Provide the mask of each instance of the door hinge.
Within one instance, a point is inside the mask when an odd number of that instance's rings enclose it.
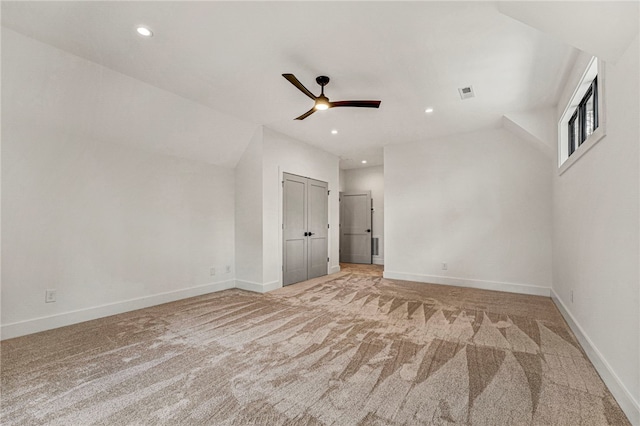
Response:
[[[330,195],[330,190],[328,190],[328,195]]]
[[[327,259],[327,262],[331,261],[330,260],[329,256]]]
[[[284,187],[284,181],[282,181],[282,187]]]
[[[330,228],[330,224],[328,224],[328,228]]]

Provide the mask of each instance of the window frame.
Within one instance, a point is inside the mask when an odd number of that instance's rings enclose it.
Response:
[[[578,118],[578,110],[577,108],[571,117],[568,122],[568,132],[569,130],[568,139],[569,144],[568,149],[568,156],[570,157],[575,151],[578,145],[580,144],[579,141],[581,139],[579,131],[578,134],[578,140],[576,141],[576,135],[575,131],[576,125],[577,120],[579,125],[580,121]],[[578,144],[575,143],[578,142]]]
[[[560,176],[606,135],[605,107],[604,102],[605,96],[604,91],[605,71],[603,62],[596,57],[592,57],[585,68],[573,92],[566,105],[558,123],[558,172]],[[594,129],[591,135],[586,136],[586,105],[593,96],[594,116]],[[575,125],[579,126],[578,131],[574,133]]]
[[[590,85],[577,108],[580,115],[580,134],[578,146],[582,145],[595,131],[598,127],[598,115],[597,92],[597,74],[596,76]],[[592,133],[587,136],[587,130],[586,107],[589,101],[593,96],[594,114],[594,127]]]

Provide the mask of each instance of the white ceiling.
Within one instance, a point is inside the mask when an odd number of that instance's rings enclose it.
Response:
[[[624,53],[637,35],[639,30],[640,16],[640,4],[637,0],[613,1],[590,1],[502,1],[498,3],[499,10],[505,14],[546,33],[551,34],[580,49],[608,62],[616,62]]]
[[[361,166],[360,160],[367,159],[369,165],[382,164],[382,146],[501,126],[502,114],[554,106],[574,48],[500,13],[495,2],[52,2],[2,2],[2,23],[9,28],[211,108],[255,124],[261,124],[340,156],[342,168]],[[338,108],[317,113],[302,122],[292,120],[312,107],[312,102],[282,77],[281,73],[293,73],[314,93],[320,92],[314,77],[327,74],[331,79],[325,93],[331,100],[382,99],[381,109]],[[461,101],[457,88],[473,84],[477,98]],[[155,36],[145,40],[134,32],[139,23],[150,27]],[[426,106],[436,109],[432,114],[424,114]]]

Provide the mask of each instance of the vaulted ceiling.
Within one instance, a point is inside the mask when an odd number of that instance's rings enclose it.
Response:
[[[556,38],[536,30],[501,13],[495,2],[2,2],[2,22],[4,26],[220,112],[228,114],[254,125],[263,125],[340,156],[343,169],[359,165],[361,159],[368,159],[370,165],[382,163],[382,146],[501,126],[503,114],[554,106],[575,49]],[[284,79],[281,73],[294,73],[312,92],[320,93],[314,77],[325,74],[332,79],[325,92],[331,100],[358,99],[382,99],[381,109],[338,108],[316,113],[304,121],[292,120],[313,106],[311,101]],[[461,101],[457,88],[472,85],[477,97]],[[134,32],[137,24],[152,28],[154,36],[145,40]],[[429,114],[424,112],[428,106],[435,110]]]

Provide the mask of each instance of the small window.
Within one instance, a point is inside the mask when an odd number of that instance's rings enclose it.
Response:
[[[576,148],[588,139],[594,132],[598,126],[597,115],[598,106],[597,105],[597,76],[596,76],[573,113],[568,123],[568,130],[569,134],[567,139],[568,143],[568,155],[570,156],[575,152]]]
[[[583,74],[558,124],[559,137],[558,144],[558,160],[559,173],[561,174],[605,135],[603,113],[603,103],[601,97],[602,88],[598,86],[602,80],[602,68],[599,73],[598,66],[599,62],[597,58],[593,57]]]

